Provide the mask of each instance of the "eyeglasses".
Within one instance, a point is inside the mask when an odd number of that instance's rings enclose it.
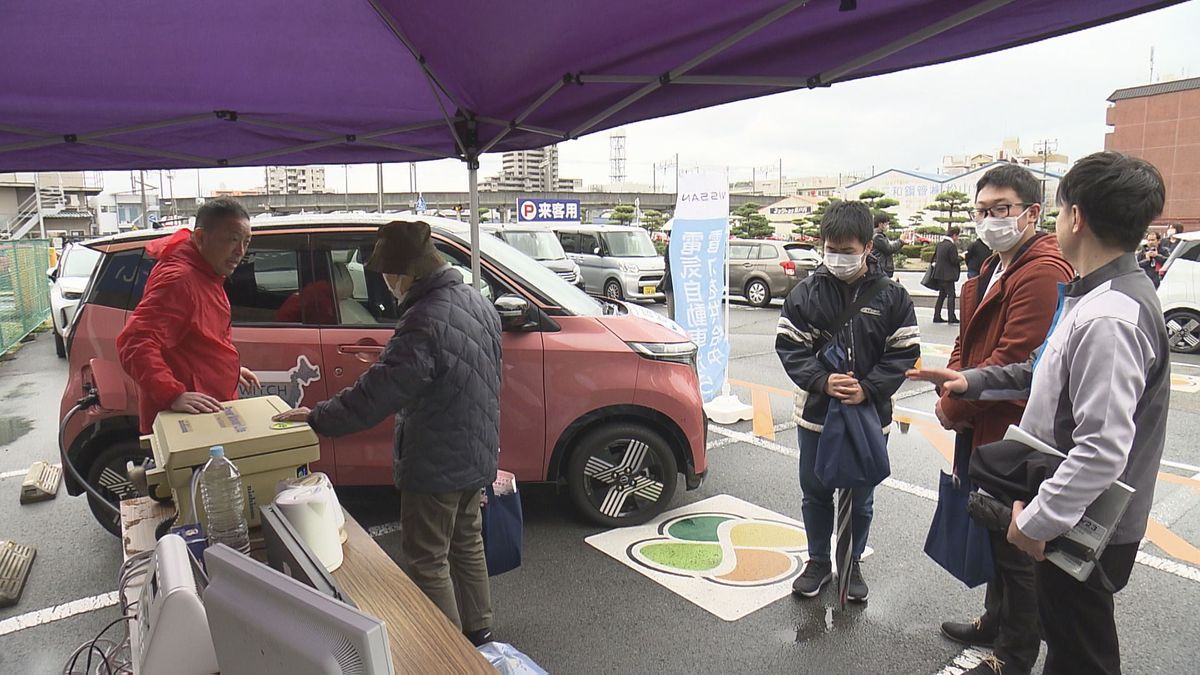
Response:
[[[986,208],[974,208],[971,213],[976,221],[980,221],[989,216],[997,218],[1005,218],[1011,215],[1019,215],[1031,206],[1031,203],[1019,203],[1015,204],[1001,204]],[[1017,207],[1021,208],[1014,214],[1012,210]]]

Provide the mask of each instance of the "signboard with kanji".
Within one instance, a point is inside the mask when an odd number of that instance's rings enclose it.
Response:
[[[580,200],[565,200],[530,198],[520,198],[517,203],[517,209],[518,223],[580,223],[581,217]]]

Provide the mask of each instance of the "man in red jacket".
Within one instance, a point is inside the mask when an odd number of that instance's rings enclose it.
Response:
[[[1075,274],[1063,258],[1054,236],[1037,232],[1041,191],[1040,183],[1027,169],[1011,163],[989,170],[978,182],[975,215],[977,234],[995,253],[984,262],[979,275],[968,280],[962,288],[960,329],[948,367],[956,370],[1027,362],[1033,351],[1045,341],[1056,306],[1058,284],[1068,282]],[[974,622],[942,624],[942,634],[964,644],[993,647],[994,655],[967,673],[993,675],[1026,675],[1032,670],[1040,645],[1034,561],[1007,541],[1005,532],[990,532],[995,569],[985,597],[985,614]],[[1002,439],[1009,425],[1019,424],[1025,402],[1003,401],[968,401],[943,394],[935,410],[945,429],[957,431],[953,471],[965,480],[972,449]]]
[[[120,363],[139,387],[139,410],[141,433],[149,433],[156,416],[166,410],[195,414],[221,412],[220,402],[237,398],[238,386],[259,386],[258,377],[240,364],[240,356],[231,339],[231,311],[223,281],[236,270],[246,253],[251,237],[248,213],[233,199],[215,199],[204,204],[197,212],[194,232],[182,229],[172,236],[147,245],[147,253],[158,260],[146,283],[142,299],[117,339]]]

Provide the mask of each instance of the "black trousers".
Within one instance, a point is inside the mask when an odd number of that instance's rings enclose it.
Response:
[[[1030,673],[1038,657],[1041,641],[1035,568],[1035,561],[1007,541],[1005,532],[990,531],[995,574],[988,584],[985,599],[985,614],[982,621],[985,627],[995,626],[998,631],[993,650],[996,656],[1006,664],[1005,672]]]
[[[936,318],[940,318],[942,314],[943,301],[947,301],[948,307],[948,320],[956,321],[956,281],[940,281],[939,293],[936,301],[934,314]]]
[[[1048,561],[1037,563],[1036,570],[1039,609],[1047,651],[1044,669],[1044,675],[1117,675],[1121,672],[1119,644],[1114,617],[1114,593],[1127,585],[1139,547],[1136,542],[1127,544],[1110,544],[1100,557],[1098,566],[1086,582],[1079,582]],[[1106,590],[1101,581],[1101,569],[1111,582],[1114,590]]]

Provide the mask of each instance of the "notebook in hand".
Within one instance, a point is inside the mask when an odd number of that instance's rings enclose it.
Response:
[[[1079,581],[1085,581],[1094,570],[1096,560],[1103,552],[1128,506],[1135,490],[1121,481],[1116,481],[1088,507],[1080,520],[1070,531],[1046,544],[1046,558]],[[1044,453],[1065,458],[1065,454],[1028,433],[1017,426],[1011,425],[1005,435],[1005,440],[1016,441]]]

